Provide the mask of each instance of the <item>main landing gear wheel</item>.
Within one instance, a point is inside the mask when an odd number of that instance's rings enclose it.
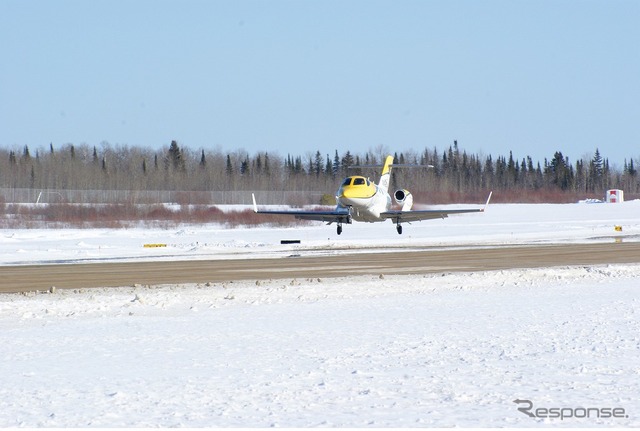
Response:
[[[337,233],[339,236],[342,232],[342,226],[343,225],[339,224],[337,226]]]
[[[402,234],[402,227],[399,223],[397,226],[397,230],[398,234]]]

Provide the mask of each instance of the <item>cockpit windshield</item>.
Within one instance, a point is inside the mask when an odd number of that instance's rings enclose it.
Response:
[[[370,180],[363,177],[359,177],[355,176],[356,177],[349,177],[344,180],[342,184],[342,186],[361,186],[363,185],[370,186],[371,184]]]

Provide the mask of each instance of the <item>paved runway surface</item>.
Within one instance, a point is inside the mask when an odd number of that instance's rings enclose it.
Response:
[[[607,243],[530,246],[499,246],[488,248],[448,249],[431,249],[425,250],[305,256],[262,259],[228,260],[205,260],[179,261],[37,265],[12,266],[0,267],[0,293],[47,290],[54,286],[58,288],[80,288],[167,284],[219,282],[237,280],[257,280],[261,279],[334,277],[367,274],[419,274],[445,272],[476,271],[573,265],[587,265],[617,263],[640,263],[640,242],[620,243]]]

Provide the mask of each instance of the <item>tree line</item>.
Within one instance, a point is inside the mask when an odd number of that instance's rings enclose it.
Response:
[[[331,197],[343,176],[362,174],[376,181],[381,169],[377,167],[362,167],[382,163],[388,152],[382,147],[362,153],[335,150],[331,153],[318,151],[283,156],[265,151],[250,154],[244,149],[226,153],[219,150],[193,150],[174,141],[157,150],[141,147],[103,143],[99,146],[67,144],[56,148],[53,144],[33,150],[26,146],[19,150],[0,149],[0,189],[22,188],[44,190],[161,190],[184,191],[258,191],[263,190],[325,192]],[[640,182],[633,158],[625,159],[623,168],[613,168],[596,147],[593,157],[572,162],[560,150],[542,161],[534,161],[529,155],[519,159],[512,155],[484,156],[466,153],[455,141],[447,149],[427,148],[419,151],[410,150],[394,154],[395,163],[417,165],[418,168],[400,168],[392,171],[392,187],[409,189],[419,202],[440,203],[478,200],[490,190],[494,191],[497,200],[516,202],[557,202],[589,197],[601,198],[608,188],[621,188],[629,198],[640,191]]]

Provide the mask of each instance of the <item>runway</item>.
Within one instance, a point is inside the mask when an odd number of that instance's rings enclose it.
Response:
[[[420,274],[446,272],[482,271],[521,268],[534,268],[555,266],[640,263],[640,242],[618,243],[603,243],[524,246],[495,246],[487,248],[441,249],[343,254],[318,256],[287,256],[263,259],[207,260],[190,260],[146,262],[93,263],[71,264],[10,266],[0,267],[0,293],[11,293],[40,290],[45,291],[54,286],[58,289],[63,289],[192,283],[223,282],[287,278],[319,278],[371,274]]]

